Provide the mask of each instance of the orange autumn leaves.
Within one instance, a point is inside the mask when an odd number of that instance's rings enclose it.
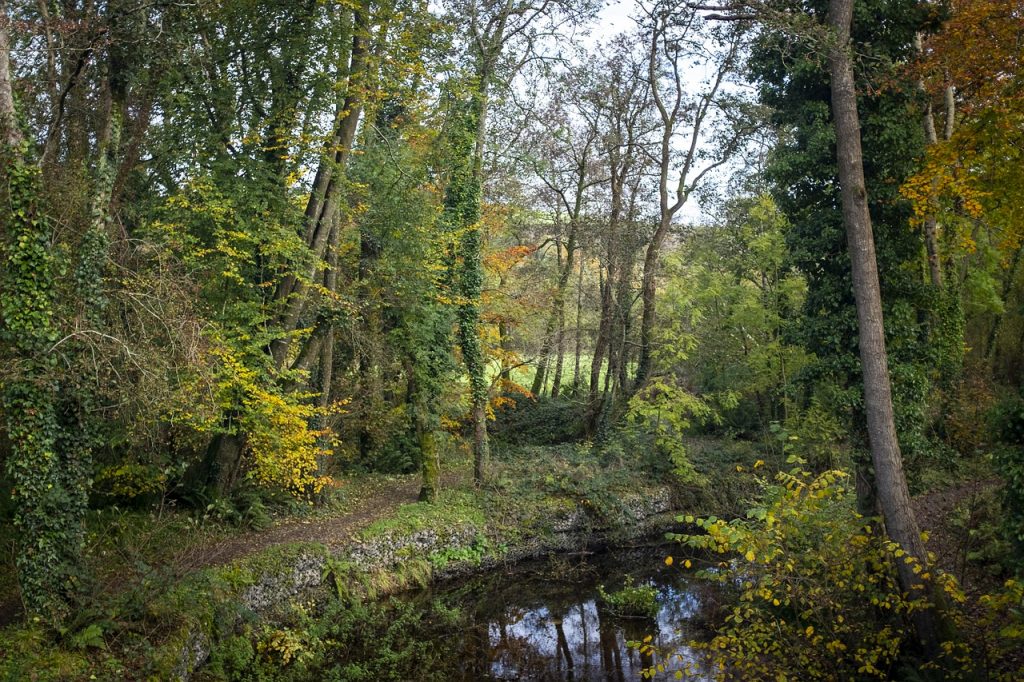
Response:
[[[947,232],[945,248],[969,253],[975,249],[979,226],[989,231],[991,243],[1003,252],[1018,250],[1024,237],[1024,205],[1019,188],[1024,180],[1024,33],[1024,0],[952,0],[949,5],[950,15],[939,30],[925,39],[921,56],[910,68],[912,77],[921,82],[935,105],[942,101],[948,85],[955,91],[955,128],[950,138],[930,145],[920,169],[905,182],[900,193],[911,202],[914,212],[912,224],[920,227],[928,217],[939,217]],[[944,111],[944,103],[935,110]]]

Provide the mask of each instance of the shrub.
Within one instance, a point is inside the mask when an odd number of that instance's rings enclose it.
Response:
[[[993,430],[999,443],[995,449],[994,460],[998,472],[1005,482],[1003,495],[1004,533],[1013,545],[1018,558],[1024,559],[1024,398],[1016,396],[1005,400],[997,404],[992,413]]]
[[[698,574],[738,591],[738,597],[711,640],[690,642],[700,661],[670,653],[660,659],[678,662],[680,675],[706,674],[701,663],[728,679],[890,679],[904,676],[905,656],[913,650],[905,633],[913,631],[907,618],[927,603],[909,599],[899,589],[894,566],[899,561],[914,564],[914,570],[941,585],[952,601],[962,605],[965,599],[954,579],[914,560],[854,511],[845,472],[832,470],[817,475],[795,470],[777,475],[774,485],[763,481],[763,504],[748,511],[746,517],[729,522],[716,518],[681,517],[679,521],[698,525],[706,534],[675,536],[682,544],[722,557],[716,568]],[[962,640],[942,643],[945,654],[941,661],[915,666],[925,674],[941,666],[943,678],[963,678],[985,671],[997,679],[1014,679],[1021,671],[1013,653],[1024,638],[1024,624],[1020,612],[1021,586],[1011,581],[1001,593],[978,600],[984,615],[967,618],[955,607],[949,610]],[[650,651],[651,643],[634,643],[644,653]]]
[[[623,618],[653,618],[657,615],[659,608],[657,600],[658,593],[656,588],[650,585],[635,585],[632,576],[627,576],[624,586],[619,590],[610,593],[605,591],[604,585],[598,587],[599,596],[611,613],[615,616]]]
[[[491,430],[495,438],[514,444],[552,445],[571,442],[579,439],[583,432],[583,409],[580,404],[564,398],[542,398],[536,399],[514,392],[502,396],[503,406],[496,410],[496,420]]]

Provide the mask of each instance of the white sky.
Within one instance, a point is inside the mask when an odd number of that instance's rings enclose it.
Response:
[[[617,35],[635,29],[636,23],[630,16],[638,14],[639,3],[635,0],[606,0],[593,21],[587,26],[575,30],[573,35],[567,35],[565,39],[573,42],[590,52],[603,43],[607,43]],[[692,223],[709,218],[709,211],[700,206],[696,192],[677,215],[676,222]],[[731,171],[727,165],[705,179],[704,184],[713,188],[722,188]],[[705,74],[700,69],[691,69],[683,76],[692,91],[696,93],[701,87],[702,78]],[[677,139],[681,145],[684,139],[688,141],[689,131],[683,127]],[[439,10],[443,0],[430,0],[431,9]],[[674,174],[670,174],[670,192],[674,189],[676,180]],[[700,144],[707,144],[706,134],[701,136]]]

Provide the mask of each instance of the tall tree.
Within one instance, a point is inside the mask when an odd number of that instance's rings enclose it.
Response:
[[[865,176],[851,42],[854,0],[829,0],[828,23],[833,32],[828,54],[843,221],[846,230],[858,324],[859,345],[864,387],[864,403],[878,500],[885,522],[886,533],[908,554],[921,562],[927,562],[927,554],[912,510],[896,428],[887,356],[881,296]],[[944,636],[936,606],[916,610],[913,615],[918,637],[933,656]],[[903,589],[926,599],[935,599],[939,589],[928,585],[906,562],[897,562],[897,569]]]
[[[573,18],[588,5],[546,0],[536,4],[511,0],[471,0],[459,7],[467,24],[468,76],[458,96],[460,102],[450,110],[461,122],[452,127],[453,170],[445,193],[445,208],[449,225],[459,233],[457,258],[451,259],[459,268],[455,281],[460,302],[457,316],[459,344],[470,382],[473,431],[474,477],[478,484],[483,481],[489,454],[487,427],[487,405],[489,388],[484,355],[480,339],[480,297],[483,285],[482,248],[483,235],[480,224],[480,206],[483,184],[482,169],[488,111],[492,88],[498,83],[510,81],[526,62],[535,56],[535,48],[546,32],[541,22],[558,22],[559,17]],[[514,42],[521,43],[521,51],[509,55],[506,48]]]
[[[91,474],[88,448],[65,448],[60,411],[62,391],[56,347],[60,344],[57,319],[56,280],[59,265],[51,252],[52,227],[43,202],[42,168],[30,158],[30,147],[21,130],[11,68],[10,18],[6,2],[0,2],[0,169],[5,180],[0,191],[0,265],[0,284],[4,292],[0,306],[0,354],[6,369],[0,392],[4,430],[12,446],[4,470],[12,483],[18,541],[17,566],[23,601],[28,611],[57,626],[70,614],[75,574],[84,537],[83,523]]]
[[[609,387],[618,367],[625,364],[622,354],[627,348],[624,336],[632,301],[628,294],[635,261],[635,253],[642,239],[637,224],[638,197],[650,172],[648,147],[653,126],[650,120],[650,87],[644,76],[643,63],[637,59],[630,40],[622,37],[611,45],[588,99],[591,123],[600,133],[597,148],[602,161],[602,175],[608,179],[601,187],[604,207],[601,211],[597,238],[601,249],[598,294],[600,315],[591,362],[585,425],[589,434],[597,431],[612,401],[607,400],[601,382],[606,359],[605,385]]]
[[[652,342],[656,308],[657,272],[662,251],[676,216],[709,173],[726,163],[739,147],[744,135],[743,127],[738,125],[730,127],[709,156],[701,146],[702,138],[730,106],[730,98],[723,93],[723,86],[737,68],[742,34],[739,22],[722,31],[702,19],[701,13],[685,2],[667,0],[643,8],[645,37],[647,44],[647,76],[660,121],[660,142],[657,154],[659,206],[657,226],[646,248],[643,266],[642,299],[643,307],[636,383],[640,385],[647,379],[651,368]],[[695,60],[710,74],[695,94],[691,94],[684,62]],[[677,139],[681,134],[684,140],[681,155],[677,150]]]
[[[551,392],[552,397],[558,397],[561,387],[565,310],[569,280],[575,269],[585,208],[590,188],[602,181],[601,175],[595,172],[597,130],[584,113],[582,122],[572,121],[573,112],[579,112],[581,104],[578,95],[587,87],[581,74],[566,75],[548,109],[537,114],[537,129],[530,152],[530,168],[554,200],[556,223],[555,247],[558,251],[555,289],[551,309],[548,314],[537,362],[537,369],[531,389],[532,394],[540,395],[548,380],[550,357],[554,349],[557,357]],[[564,238],[565,258],[560,257]]]

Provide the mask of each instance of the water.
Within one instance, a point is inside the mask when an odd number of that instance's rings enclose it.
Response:
[[[692,578],[693,571],[665,565],[663,559],[674,547],[646,546],[597,555],[561,557],[497,570],[476,579],[440,586],[398,599],[430,614],[448,614],[440,626],[436,617],[425,617],[415,636],[431,641],[429,661],[423,660],[422,677],[434,679],[427,671],[444,671],[442,679],[459,680],[620,681],[641,679],[641,670],[658,661],[654,656],[642,656],[626,643],[650,637],[657,648],[674,650],[669,671],[679,668],[678,656],[691,662],[696,658],[686,642],[708,638],[707,619],[719,603],[717,586]],[[599,584],[609,592],[621,588],[629,575],[636,584],[653,585],[657,590],[658,614],[653,618],[621,618],[611,614],[598,595]],[[673,679],[671,671],[654,679]],[[694,679],[711,679],[703,672]]]

